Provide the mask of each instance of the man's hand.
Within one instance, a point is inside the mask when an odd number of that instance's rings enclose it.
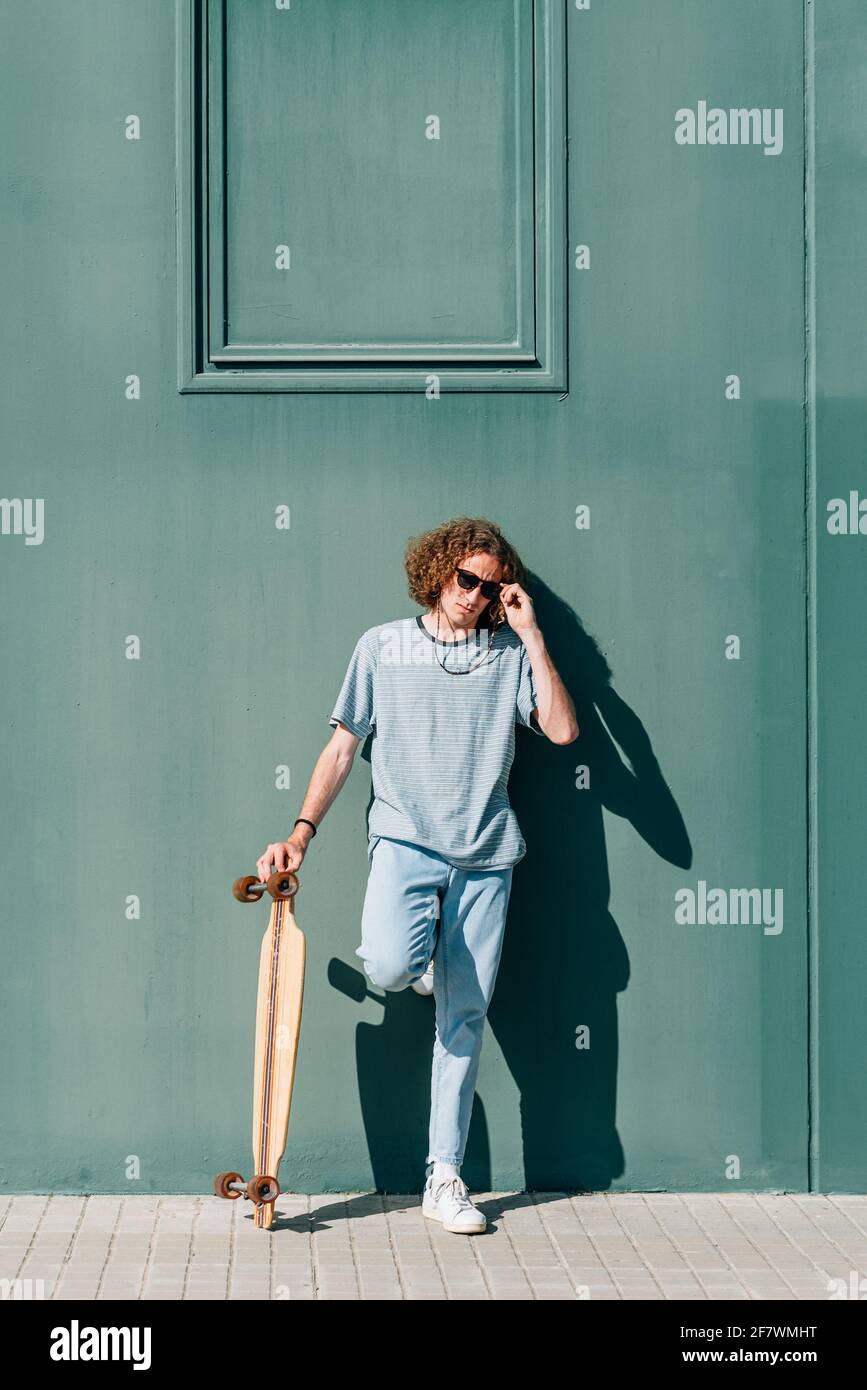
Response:
[[[270,844],[257,862],[258,879],[263,883],[267,881],[273,871],[288,871],[296,872],[300,867],[304,857],[306,847],[291,836],[287,841]]]
[[[500,599],[503,605],[506,617],[511,627],[523,637],[538,628],[532,600],[523,588],[517,582],[505,585],[500,593]]]

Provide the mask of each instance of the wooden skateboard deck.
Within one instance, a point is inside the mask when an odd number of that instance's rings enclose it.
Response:
[[[299,885],[294,873],[277,871],[268,881],[267,890],[272,898],[269,921],[261,944],[255,1031],[252,1146],[253,1154],[253,1175],[247,1183],[238,1172],[222,1172],[214,1178],[214,1193],[229,1200],[245,1196],[254,1202],[254,1219],[256,1227],[270,1229],[274,1218],[274,1202],[280,1191],[277,1174],[285,1149],[294,1082],[301,1021],[306,951],[305,938],[295,919],[293,904]],[[232,891],[239,902],[258,902],[267,886],[251,876],[237,880]]]
[[[272,901],[269,925],[264,934],[261,947],[255,1034],[252,1147],[255,1173],[276,1177],[285,1149],[293,1089],[301,1020],[306,948],[305,938],[295,919],[291,899]],[[255,1221],[257,1227],[269,1228],[273,1222],[274,1202],[256,1204]]]

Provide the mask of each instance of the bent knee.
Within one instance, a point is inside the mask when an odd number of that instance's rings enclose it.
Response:
[[[425,972],[426,964],[409,959],[403,954],[388,953],[362,957],[365,971],[373,983],[387,991],[399,991],[404,989]]]
[[[405,963],[376,960],[367,960],[365,964],[365,970],[372,982],[387,991],[399,991],[405,989],[417,976],[410,971]]]

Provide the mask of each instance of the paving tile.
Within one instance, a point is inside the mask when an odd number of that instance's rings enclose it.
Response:
[[[788,1301],[826,1297],[830,1278],[867,1279],[867,1197],[736,1193],[476,1194],[490,1220],[488,1230],[480,1236],[459,1237],[422,1218],[417,1197],[397,1194],[282,1194],[277,1225],[267,1234],[254,1229],[247,1218],[211,1197],[136,1195],[125,1197],[20,1196],[0,1199],[0,1278],[32,1281],[46,1299],[190,1300],[413,1301],[569,1300]]]

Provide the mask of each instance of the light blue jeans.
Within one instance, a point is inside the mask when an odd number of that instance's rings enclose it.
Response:
[[[356,951],[371,981],[387,991],[401,991],[422,975],[433,956],[436,1023],[432,1071],[428,1163],[439,1161],[461,1166],[467,1141],[487,1010],[492,999],[502,947],[513,870],[461,870],[431,851],[403,841],[374,837],[369,847],[370,871],[362,914],[362,942]]]

